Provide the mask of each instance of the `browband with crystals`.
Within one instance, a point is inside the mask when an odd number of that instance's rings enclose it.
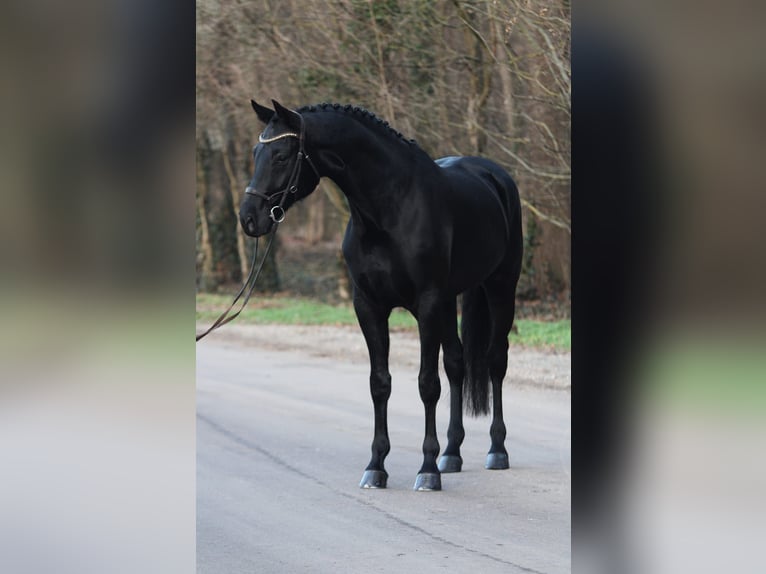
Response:
[[[268,138],[264,138],[263,134],[260,134],[258,140],[261,143],[269,143],[288,137],[292,137],[299,138],[298,134],[291,132],[287,132]]]

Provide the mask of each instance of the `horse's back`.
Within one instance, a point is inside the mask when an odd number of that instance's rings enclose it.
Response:
[[[447,156],[434,161],[454,183],[454,192],[469,195],[473,201],[482,200],[479,194],[483,191],[492,191],[500,201],[507,218],[511,218],[520,211],[520,201],[518,189],[514,181],[507,171],[495,162],[486,158],[473,156]],[[484,183],[483,187],[464,183],[466,180]]]

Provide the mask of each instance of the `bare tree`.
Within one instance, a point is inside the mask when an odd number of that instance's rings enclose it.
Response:
[[[247,177],[247,159],[235,157],[249,148],[258,128],[246,100],[275,98],[292,105],[330,101],[359,104],[380,115],[434,156],[482,153],[505,166],[519,183],[525,214],[529,259],[524,279],[539,296],[567,294],[569,285],[570,187],[570,126],[569,3],[552,0],[414,0],[403,2],[392,0],[262,0],[258,2],[199,0],[198,9],[198,134],[220,133],[228,153],[222,165],[233,202],[239,179]],[[323,183],[320,191],[309,198],[293,220],[304,228],[293,232],[316,242],[322,232],[334,237],[348,216],[344,198],[335,186]],[[238,247],[240,266],[244,249]]]

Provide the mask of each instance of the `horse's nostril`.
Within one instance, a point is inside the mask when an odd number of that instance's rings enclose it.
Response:
[[[255,222],[252,216],[248,216],[245,220],[245,228],[248,232],[249,233],[255,233]]]

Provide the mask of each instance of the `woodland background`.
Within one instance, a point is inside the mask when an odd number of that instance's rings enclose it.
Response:
[[[570,118],[570,2],[550,0],[479,0],[475,1],[377,0],[280,0],[244,1],[197,0],[197,239],[196,276],[198,293],[230,290],[247,272],[252,241],[241,233],[236,215],[241,196],[252,174],[251,150],[262,127],[249,106],[250,97],[269,105],[271,97],[290,107],[327,101],[364,106],[416,142],[434,158],[449,155],[484,155],[502,164],[518,183],[524,207],[525,258],[518,292],[520,311],[568,316],[570,305]],[[344,197],[331,181],[323,180],[315,193],[293,208],[280,230],[277,246],[259,285],[260,290],[285,292],[337,302],[350,296],[340,245],[348,214]]]

